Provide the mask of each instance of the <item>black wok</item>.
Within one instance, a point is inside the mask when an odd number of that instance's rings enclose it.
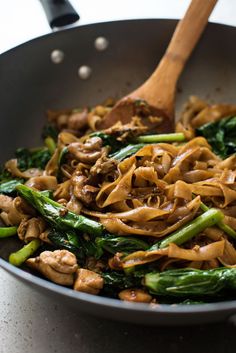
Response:
[[[45,121],[45,110],[77,107],[99,103],[109,96],[120,97],[135,88],[148,77],[163,54],[176,25],[176,20],[133,20],[91,25],[65,30],[36,39],[9,51],[0,56],[0,138],[1,144],[0,163],[12,156],[17,147],[37,145],[40,141],[40,131]],[[224,320],[236,313],[236,301],[201,305],[175,306],[162,305],[155,308],[141,304],[134,304],[76,292],[49,282],[11,265],[6,261],[10,252],[18,246],[17,240],[1,240],[0,253],[0,266],[18,279],[44,293],[52,296],[62,304],[67,303],[79,310],[104,317],[138,323],[165,325],[173,325],[194,324]],[[236,48],[234,44],[236,36],[236,28],[209,23],[204,35],[187,66],[179,84],[177,99],[177,111],[190,94],[195,94],[212,101],[235,102],[236,70]],[[108,39],[109,45],[105,51],[95,50],[94,41],[99,35]],[[93,72],[88,80],[79,79],[78,68],[82,65],[89,65]],[[56,48],[64,53],[64,60],[58,65],[51,60],[51,54]]]

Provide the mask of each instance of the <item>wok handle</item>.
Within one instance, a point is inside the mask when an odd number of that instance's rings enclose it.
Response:
[[[40,0],[41,3],[51,28],[58,27],[66,26],[71,24],[79,20],[80,17],[68,0]]]

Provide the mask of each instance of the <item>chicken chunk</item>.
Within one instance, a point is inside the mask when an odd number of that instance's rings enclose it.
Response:
[[[98,294],[101,289],[103,288],[104,282],[103,278],[98,274],[92,271],[85,269],[81,269],[83,268],[77,270],[77,274],[76,279],[74,285],[74,290],[92,294]]]
[[[56,250],[54,251],[46,251],[42,252],[39,256],[35,258],[31,258],[26,261],[27,265],[43,274],[48,279],[58,284],[70,286],[74,284],[74,275],[78,267],[77,262],[75,255],[70,252],[66,250]]]
[[[24,241],[27,242],[32,240],[36,238],[40,238],[41,233],[43,233],[46,228],[46,224],[44,220],[42,218],[38,218],[34,217],[30,219],[28,219],[26,218],[22,220],[17,230],[19,239]]]

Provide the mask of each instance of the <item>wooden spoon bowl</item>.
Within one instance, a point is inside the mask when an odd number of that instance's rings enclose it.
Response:
[[[163,57],[155,70],[149,78],[139,87],[134,91],[122,98],[104,118],[100,123],[99,129],[104,129],[113,125],[118,121],[124,123],[128,123],[137,113],[142,107],[141,115],[143,119],[143,123],[156,132],[169,132],[174,130],[174,118],[175,98],[177,81],[184,67],[186,62],[197,43],[208,21],[208,19],[217,1],[218,0],[192,0],[192,1],[183,19],[179,21],[171,40]]]

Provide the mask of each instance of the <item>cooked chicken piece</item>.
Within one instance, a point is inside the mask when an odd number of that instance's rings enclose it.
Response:
[[[152,301],[152,297],[146,292],[144,290],[138,289],[125,289],[120,292],[119,295],[118,295],[121,300],[134,302],[138,302],[149,303]]]
[[[0,195],[0,208],[2,211],[0,215],[2,219],[6,225],[18,225],[23,219],[28,218],[31,216],[35,215],[35,211],[25,200],[20,197],[17,197],[14,199],[10,197],[4,195]]]
[[[44,190],[56,190],[57,186],[57,180],[55,176],[40,176],[38,177],[34,177],[29,179],[25,184],[26,185],[30,187],[34,188],[41,191]]]
[[[77,131],[83,129],[87,126],[88,120],[88,112],[87,108],[79,112],[75,112],[70,115],[69,116],[67,123],[68,130],[69,129]]]
[[[67,286],[73,285],[74,281],[74,274],[78,268],[77,261],[75,255],[70,252],[66,250],[56,250],[54,251],[46,251],[42,252],[39,256],[35,258],[31,258],[26,261],[27,265],[43,274],[47,278],[52,281],[58,284],[65,285],[69,285]]]
[[[83,268],[77,270],[77,274],[76,279],[74,285],[74,290],[92,294],[98,294],[101,289],[103,288],[104,282],[103,278],[98,274],[92,271],[85,269],[81,269]]]
[[[72,177],[71,181],[74,188],[73,187],[73,192],[76,197],[79,200],[87,206],[93,201],[95,200],[97,192],[98,192],[99,188],[87,184],[88,180],[88,178],[80,173],[81,172],[76,172],[74,176]]]
[[[85,142],[87,143],[75,142],[71,143],[68,147],[68,151],[77,159],[82,162],[89,164],[91,164],[95,163],[97,159],[101,156],[102,152],[102,140],[98,137],[92,137]]]
[[[34,217],[30,219],[23,219],[20,224],[17,231],[19,239],[26,242],[27,242],[32,240],[36,238],[40,238],[41,233],[43,233],[46,228],[46,224],[44,220],[42,218],[38,218]]]
[[[127,139],[131,139],[135,137],[136,136],[146,133],[147,129],[147,127],[142,124],[142,120],[138,117],[134,115],[131,122],[127,124],[122,124],[120,121],[111,127],[103,131],[107,134],[115,136],[119,141],[126,141]]]
[[[104,175],[106,175],[118,169],[115,167],[117,167],[118,161],[115,160],[107,157],[106,154],[104,154],[96,161],[95,165],[92,166],[90,170],[90,174],[94,176],[99,174]]]

